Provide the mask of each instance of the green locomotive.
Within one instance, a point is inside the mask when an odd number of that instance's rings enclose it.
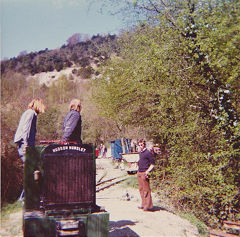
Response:
[[[58,143],[52,142],[52,143],[34,147],[27,147],[24,171],[24,196],[23,229],[25,237],[49,237],[64,236],[99,237],[107,237],[109,234],[109,213],[101,209],[96,203],[96,177],[95,154],[95,150],[93,146],[89,144],[65,143],[60,142]]]

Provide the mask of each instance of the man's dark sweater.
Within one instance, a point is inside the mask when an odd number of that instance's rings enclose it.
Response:
[[[148,169],[151,164],[155,164],[153,155],[152,154],[149,150],[146,149],[142,151],[139,154],[140,158],[138,164],[139,168],[138,169],[139,172],[144,172]]]
[[[66,116],[64,120],[63,127],[63,133],[62,140],[65,141],[76,141],[81,143],[81,116],[79,112],[74,110],[71,110]]]

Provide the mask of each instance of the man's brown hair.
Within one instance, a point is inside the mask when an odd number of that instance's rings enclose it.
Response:
[[[143,146],[146,146],[146,141],[144,139],[140,139],[138,142],[139,145],[140,143],[145,145]]]

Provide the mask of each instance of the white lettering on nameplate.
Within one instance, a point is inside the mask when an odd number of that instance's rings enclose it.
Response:
[[[59,146],[61,147],[57,147],[53,149],[52,148],[52,152],[57,152],[65,150],[73,150],[83,152],[87,151],[86,150],[86,149],[81,147],[75,146]]]

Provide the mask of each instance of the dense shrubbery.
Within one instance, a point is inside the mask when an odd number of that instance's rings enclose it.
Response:
[[[153,181],[155,187],[161,189],[166,188],[176,208],[191,212],[209,225],[216,226],[225,219],[236,220],[240,218],[240,189],[240,147],[239,94],[240,86],[239,82],[240,68],[238,57],[240,50],[238,42],[240,41],[240,22],[239,1],[214,1],[209,5],[201,1],[173,1],[167,7],[163,1],[135,1],[135,9],[147,10],[151,21],[140,26],[131,32],[127,32],[122,35],[122,46],[120,56],[109,61],[101,78],[96,79],[94,97],[100,108],[103,115],[109,117],[123,126],[128,125],[142,126],[149,132],[147,137],[167,148],[169,155],[166,159],[157,160]],[[165,182],[158,183],[164,176]]]

